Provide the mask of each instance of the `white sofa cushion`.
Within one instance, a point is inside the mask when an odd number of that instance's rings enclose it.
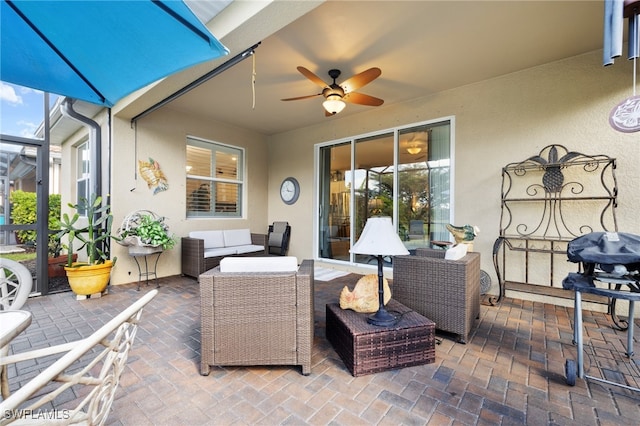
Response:
[[[229,247],[233,246],[248,245],[252,244],[251,238],[251,234],[249,229],[233,229],[231,230],[223,230],[224,240],[224,246]]]
[[[243,254],[261,251],[264,251],[264,246],[258,245],[251,244],[247,245],[235,246],[229,248],[236,250],[236,254]]]
[[[226,247],[222,247],[220,248],[215,248],[205,249],[204,254],[204,258],[217,257],[224,256],[228,256],[237,254],[237,251],[235,247],[228,248]]]
[[[200,239],[204,240],[204,247],[205,249],[225,247],[223,233],[223,231],[217,230],[207,230],[205,231],[193,231],[189,232],[189,237],[194,238]]]
[[[298,270],[298,265],[297,258],[293,256],[276,256],[272,257],[225,257],[220,262],[220,272],[289,272]]]

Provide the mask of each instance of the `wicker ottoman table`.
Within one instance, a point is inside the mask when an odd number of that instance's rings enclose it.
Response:
[[[404,314],[399,323],[393,326],[383,327],[375,326],[367,323],[368,314],[358,313],[354,311],[341,309],[338,303],[326,304],[326,336],[353,376],[359,376],[389,370],[431,363],[435,362],[435,323],[394,300],[390,300],[386,306],[388,311]]]

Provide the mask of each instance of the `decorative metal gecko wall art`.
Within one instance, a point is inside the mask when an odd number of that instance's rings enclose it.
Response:
[[[142,177],[147,183],[149,189],[153,189],[153,194],[155,195],[160,192],[168,189],[168,182],[163,172],[161,171],[159,163],[151,158],[150,157],[148,162],[140,160],[138,161],[139,165],[139,172]]]

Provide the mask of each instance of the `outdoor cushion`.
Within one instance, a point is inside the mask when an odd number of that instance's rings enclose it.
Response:
[[[298,271],[298,265],[297,258],[293,256],[284,256],[280,257],[225,257],[220,262],[220,272],[283,272]]]
[[[216,257],[233,255],[237,254],[237,248],[235,247],[220,247],[222,248],[217,248],[205,249],[204,252],[204,258]]]
[[[189,232],[189,237],[204,240],[204,249],[214,248],[218,248],[225,247],[223,235],[223,231],[211,230],[205,231],[193,231]]]
[[[268,243],[270,247],[271,246],[278,247],[282,245],[284,235],[288,226],[288,222],[274,222],[272,228],[272,232],[269,233],[269,239]]]
[[[234,249],[236,254],[242,254],[255,252],[260,251],[264,251],[264,246],[259,245],[249,244],[250,245],[245,245],[229,247],[230,249]]]
[[[224,236],[224,246],[229,247],[233,246],[248,245],[252,245],[251,234],[250,229],[233,229],[231,230],[226,230],[222,231]]]

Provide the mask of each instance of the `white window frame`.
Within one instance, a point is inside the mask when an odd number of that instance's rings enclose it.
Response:
[[[211,208],[207,211],[197,212],[194,210],[189,210],[188,193],[185,205],[185,213],[187,219],[209,218],[243,218],[245,213],[245,201],[244,203],[247,176],[246,169],[246,157],[244,148],[191,136],[187,136],[185,148],[185,156],[188,146],[194,146],[210,150],[212,158],[212,167],[216,169],[215,160],[215,156],[216,152],[220,152],[233,153],[237,155],[237,166],[236,179],[224,178],[218,178],[215,173],[211,172],[209,177],[190,173],[189,165],[187,165],[185,184],[190,180],[196,180],[211,184],[222,183],[238,185],[237,212],[218,212],[214,210],[215,202],[210,205]]]
[[[88,200],[90,196],[91,186],[91,153],[89,143],[90,142],[86,141],[76,146],[76,204],[81,205],[80,201],[84,198]],[[81,216],[86,217],[86,211],[79,209],[78,212]],[[85,164],[87,169],[85,171]]]

